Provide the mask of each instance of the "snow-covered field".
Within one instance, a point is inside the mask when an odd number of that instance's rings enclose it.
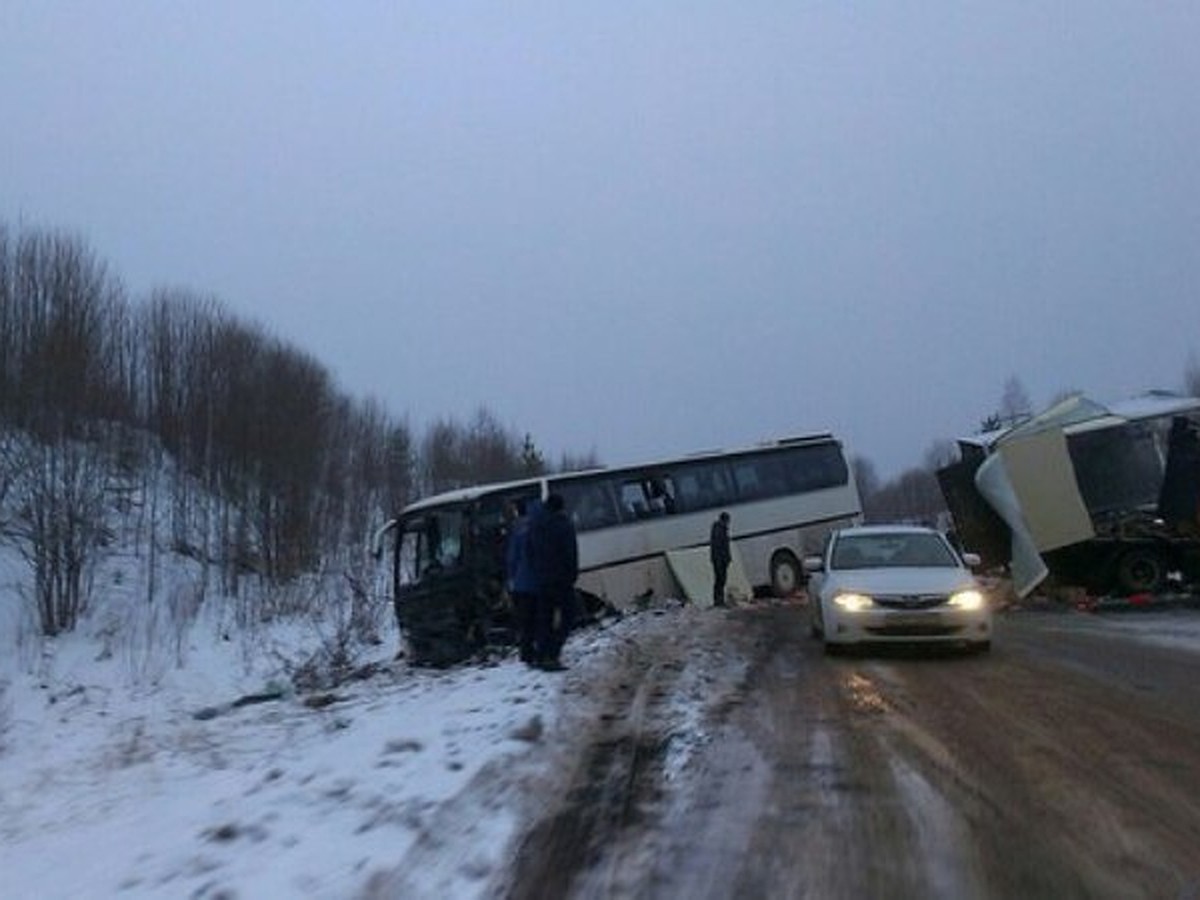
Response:
[[[148,684],[125,654],[105,651],[105,640],[83,632],[43,643],[34,658],[7,645],[0,677],[0,894],[7,898],[98,897],[348,897],[361,893],[372,877],[398,866],[418,841],[427,845],[424,871],[410,873],[406,881],[425,896],[473,897],[506,862],[507,845],[526,802],[520,791],[521,774],[547,764],[546,740],[558,729],[564,700],[634,620],[576,635],[568,649],[569,673],[543,673],[506,658],[492,665],[444,671],[418,670],[390,660],[395,642],[377,647],[370,677],[303,694],[286,689],[279,699],[232,705],[240,696],[272,694],[287,684],[278,661],[303,657],[313,636],[294,626],[265,630],[253,637],[259,652],[248,655],[243,638],[224,639],[200,620],[187,638],[186,665],[163,670]]]
[[[193,620],[173,621],[169,599],[195,581],[185,565],[167,563],[156,603],[146,601],[144,564],[121,560],[98,574],[93,609],[75,632],[48,641],[37,636],[27,597],[28,571],[16,554],[0,547],[0,895],[6,898],[95,897],[347,897],[359,892],[374,872],[397,865],[411,846],[429,833],[439,809],[504,764],[537,755],[546,729],[553,726],[562,690],[560,678],[510,662],[446,672],[414,670],[392,659],[398,642],[388,607],[379,610],[384,644],[354,648],[365,678],[297,693],[292,676],[328,641],[335,624],[298,618],[238,628],[229,601],[211,597]],[[435,835],[448,843],[445,871],[424,873],[432,894],[471,895],[496,865],[514,821],[506,814],[480,814],[462,824],[462,835]],[[238,705],[239,698],[278,698]]]

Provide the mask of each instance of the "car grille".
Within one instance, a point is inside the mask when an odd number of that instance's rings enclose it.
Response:
[[[953,635],[961,631],[961,626],[936,624],[909,624],[907,625],[894,625],[868,626],[864,630],[872,635],[899,637],[940,637]]]
[[[914,610],[931,608],[945,604],[949,599],[948,595],[942,594],[913,594],[911,595],[873,595],[873,600],[878,605],[890,609]]]

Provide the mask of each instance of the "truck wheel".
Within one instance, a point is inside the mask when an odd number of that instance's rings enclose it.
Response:
[[[802,577],[800,564],[796,558],[790,551],[782,550],[773,555],[770,566],[771,589],[774,595],[783,598],[791,596],[800,589]]]
[[[1154,593],[1161,589],[1166,577],[1166,567],[1162,558],[1155,550],[1146,548],[1128,550],[1119,558],[1116,571],[1116,580],[1119,587],[1125,594]]]

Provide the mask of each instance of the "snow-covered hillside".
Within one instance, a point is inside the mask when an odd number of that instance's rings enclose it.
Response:
[[[510,661],[446,672],[411,669],[395,656],[399,643],[389,603],[368,569],[333,571],[280,590],[248,575],[234,597],[219,591],[220,580],[191,554],[172,553],[164,524],[145,513],[170,507],[148,496],[131,512],[109,510],[110,540],[88,570],[88,604],[76,629],[49,639],[41,636],[32,595],[32,572],[12,541],[0,544],[0,891],[6,897],[350,896],[360,891],[373,873],[394,867],[450,800],[537,750],[556,713],[562,681]],[[512,817],[469,814],[459,835],[438,833],[448,844],[446,872],[430,873],[432,894],[470,896],[502,855]]]
[[[386,628],[384,644],[357,648],[358,673],[341,684],[296,691],[292,682],[326,637],[317,622],[289,621],[264,625],[251,633],[232,631],[218,611],[200,615],[174,643],[138,638],[136,619],[127,608],[120,620],[129,633],[114,633],[105,614],[90,617],[78,632],[46,641],[17,626],[19,566],[5,557],[0,716],[0,861],[5,897],[348,897],[361,892],[373,876],[394,868],[421,838],[444,847],[443,866],[411,876],[408,883],[428,885],[428,896],[474,896],[506,863],[507,842],[521,818],[520,773],[546,764],[546,738],[558,727],[561,704],[636,620],[576,635],[567,651],[572,670],[558,675],[528,669],[513,658],[449,671],[418,670],[393,659],[397,635]]]

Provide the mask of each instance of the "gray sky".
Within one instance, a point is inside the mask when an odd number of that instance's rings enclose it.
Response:
[[[918,462],[932,441],[973,431],[1015,373],[1039,407],[1068,387],[1111,401],[1153,388],[1177,389],[1200,336],[1200,5],[1193,0],[942,2],[652,2],[556,3],[51,2],[6,0],[0,7],[0,221],[76,231],[123,277],[135,300],[166,284],[217,296],[232,310],[316,355],[354,396],[376,396],[418,428],[440,414],[466,419],[484,404],[506,425],[531,432],[549,455],[593,450],[613,464],[830,428],[889,477]]]

